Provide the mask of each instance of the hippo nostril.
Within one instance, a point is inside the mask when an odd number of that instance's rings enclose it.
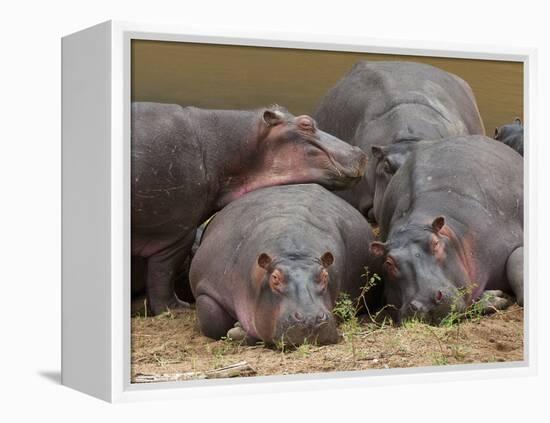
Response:
[[[327,321],[328,321],[328,314],[324,312],[321,312],[317,317],[317,323],[323,323]]]
[[[302,321],[303,319],[303,314],[299,312],[295,312],[293,316],[296,321]]]

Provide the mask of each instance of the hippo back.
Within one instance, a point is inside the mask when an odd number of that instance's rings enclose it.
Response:
[[[333,134],[349,142],[355,139],[358,146],[360,141],[357,137],[356,130],[361,126],[382,118],[393,110],[407,105],[432,109],[448,127],[448,131],[440,137],[464,134],[485,134],[485,129],[472,90],[466,82],[457,76],[430,65],[411,62],[374,62],[362,61],[355,64],[351,70],[333,87],[321,101],[314,115],[321,129]],[[408,130],[404,127],[387,127],[386,131],[392,142],[397,141],[396,137],[400,131]],[[413,107],[401,114],[414,114]],[[434,134],[422,137],[424,139],[435,139]],[[414,132],[406,135],[415,136]]]
[[[261,252],[276,258],[283,257],[287,259],[318,258],[328,251],[334,256],[334,262],[330,267],[330,281],[329,285],[330,303],[334,304],[339,293],[343,291],[357,297],[366,281],[362,276],[365,266],[372,272],[380,273],[380,262],[369,253],[368,247],[374,236],[368,224],[358,212],[343,200],[316,184],[303,184],[265,188],[248,194],[228,205],[214,217],[204,233],[203,240],[193,260],[190,273],[191,288],[196,297],[203,294],[214,297],[241,322],[246,322],[255,312],[255,299],[259,294],[255,273],[258,269],[256,263]],[[373,292],[373,303],[378,300]]]
[[[432,140],[461,135],[484,134],[485,130],[472,90],[465,81],[454,75],[432,66],[413,62],[359,62],[323,98],[314,115],[320,128],[364,150],[372,161],[371,147],[375,145],[382,146],[403,141]],[[374,167],[370,166],[358,185],[339,194],[373,222],[374,218],[372,212],[375,174]]]
[[[412,149],[406,161],[396,173],[386,189],[382,210],[381,228],[383,236],[388,233],[393,222],[405,214],[419,208],[436,209],[436,213],[460,216],[461,221],[487,221],[493,225],[506,224],[509,229],[511,225],[523,228],[523,169],[521,157],[502,143],[483,136],[461,136],[440,141],[422,142],[422,148]]]

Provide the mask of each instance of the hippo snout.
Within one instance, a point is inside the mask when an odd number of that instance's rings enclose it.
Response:
[[[298,346],[306,342],[318,344],[326,344],[335,343],[339,340],[334,319],[330,313],[326,311],[322,311],[312,314],[306,314],[299,312],[295,312],[288,315],[283,324],[279,326],[278,335],[274,338],[277,340],[283,340],[285,344],[289,345]]]
[[[426,303],[419,300],[412,300],[401,308],[399,312],[398,324],[401,324],[405,321],[412,319],[419,320],[429,324],[437,325],[454,311],[456,313],[461,314],[466,308],[466,302],[459,298],[453,298],[453,301],[443,301],[439,304],[433,303]]]
[[[329,318],[329,313],[322,311],[316,314],[304,316],[304,314],[297,311],[287,317],[288,326],[301,325],[308,327],[314,328],[321,324],[328,322]]]

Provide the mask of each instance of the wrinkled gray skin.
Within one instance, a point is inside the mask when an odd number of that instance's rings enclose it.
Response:
[[[366,281],[361,276],[366,265],[371,272],[380,272],[380,261],[369,253],[369,242],[375,238],[368,224],[358,212],[343,200],[316,184],[306,184],[265,188],[249,194],[233,202],[218,213],[207,227],[201,244],[191,264],[190,277],[191,287],[195,296],[200,329],[206,336],[217,339],[225,335],[238,321],[250,340],[261,340],[270,344],[282,341],[287,345],[299,345],[305,341],[323,344],[338,342],[338,336],[332,310],[339,293],[343,291],[356,298]],[[373,305],[377,300],[374,288],[367,299]]]
[[[381,212],[385,191],[393,176],[401,166],[405,163],[411,152],[417,149],[441,141],[438,140],[434,141],[404,141],[386,146],[374,146],[371,148],[373,159],[371,163],[375,170],[375,177],[373,187],[373,201],[372,214],[376,222],[381,221]]]
[[[524,130],[521,120],[517,117],[512,124],[507,124],[497,128],[495,128],[494,139],[498,140],[502,142],[512,148],[516,151],[523,156],[523,152]]]
[[[410,62],[374,62],[360,61],[325,95],[314,114],[320,128],[355,146],[362,148],[371,158],[371,146],[382,146],[409,140],[415,141],[439,139],[457,135],[486,134],[472,90],[466,82],[454,75],[429,65]],[[376,223],[372,208],[374,191],[375,167],[369,166],[361,182],[350,189],[338,194],[355,207],[372,222]]]
[[[438,142],[452,142],[457,139],[462,139],[455,137],[450,137],[439,140],[405,141],[385,146],[373,146],[371,149],[373,157],[373,161],[371,164],[375,169],[373,204],[373,215],[376,221],[380,221],[385,191],[393,176],[413,152],[422,148],[428,147]]]
[[[195,229],[217,210],[246,193],[263,187],[284,184],[317,182],[331,189],[345,188],[357,181],[363,173],[366,165],[366,156],[361,150],[317,129],[315,122],[307,116],[294,117],[281,108],[245,111],[208,110],[169,104],[147,103],[133,103],[132,108],[132,160],[131,164],[132,184],[132,255],[147,259],[146,291],[152,312],[156,314],[183,305],[174,293],[174,280],[189,255],[194,239]]]
[[[408,158],[391,179],[384,195],[380,224],[382,242],[371,242],[371,251],[384,259],[385,300],[396,307],[394,318],[399,322],[414,315],[436,324],[451,311],[453,303],[459,312],[476,300],[487,290],[498,290],[515,295],[519,304],[523,303],[523,165],[520,155],[501,143],[482,136],[469,136],[432,144],[411,151]]]

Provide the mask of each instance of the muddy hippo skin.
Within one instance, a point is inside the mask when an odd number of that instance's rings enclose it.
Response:
[[[255,111],[235,111],[207,110],[168,104],[146,103],[133,103],[132,108],[132,255],[147,258],[146,288],[150,307],[155,314],[182,304],[174,294],[174,279],[176,271],[187,258],[194,240],[195,228],[217,210],[246,193],[262,187],[284,184],[317,182],[331,189],[348,187],[360,178],[366,166],[366,156],[361,150],[317,129],[314,119],[307,116],[294,117],[280,107]]]
[[[413,315],[437,323],[450,312],[453,304],[459,312],[479,298],[485,290],[497,290],[515,294],[520,305],[523,301],[523,174],[521,157],[502,143],[480,136],[465,136],[446,142],[434,141],[431,145],[411,151],[409,157],[391,179],[384,195],[380,225],[381,237],[385,242],[371,242],[371,252],[384,258],[385,300],[397,308],[394,317],[398,322]]]
[[[369,62],[363,61],[357,63],[323,98],[314,115],[320,128],[355,146],[361,148],[371,156],[371,145],[383,146],[409,140],[415,141],[437,139],[458,135],[485,134],[485,130],[471,89],[466,82],[454,75],[428,65],[409,62]],[[375,221],[372,211],[375,168],[369,167],[360,183],[345,192],[338,193],[371,221]]]
[[[366,282],[361,275],[366,265],[371,272],[381,272],[381,260],[372,256],[369,251],[369,242],[375,239],[367,222],[355,209],[338,197],[316,184],[267,187],[247,195],[229,205],[216,215],[207,228],[200,246],[191,264],[190,277],[191,287],[195,296],[200,329],[207,336],[216,339],[226,335],[237,321],[250,339],[274,344],[283,340],[285,344],[299,345],[305,341],[324,344],[337,342],[338,336],[332,311],[339,292],[344,291],[356,297]],[[373,304],[377,300],[375,290],[369,291],[368,303]]]
[[[502,142],[512,148],[516,151],[523,156],[523,137],[524,131],[522,123],[520,119],[516,118],[512,124],[504,125],[495,129],[494,134],[494,139],[498,140]]]

